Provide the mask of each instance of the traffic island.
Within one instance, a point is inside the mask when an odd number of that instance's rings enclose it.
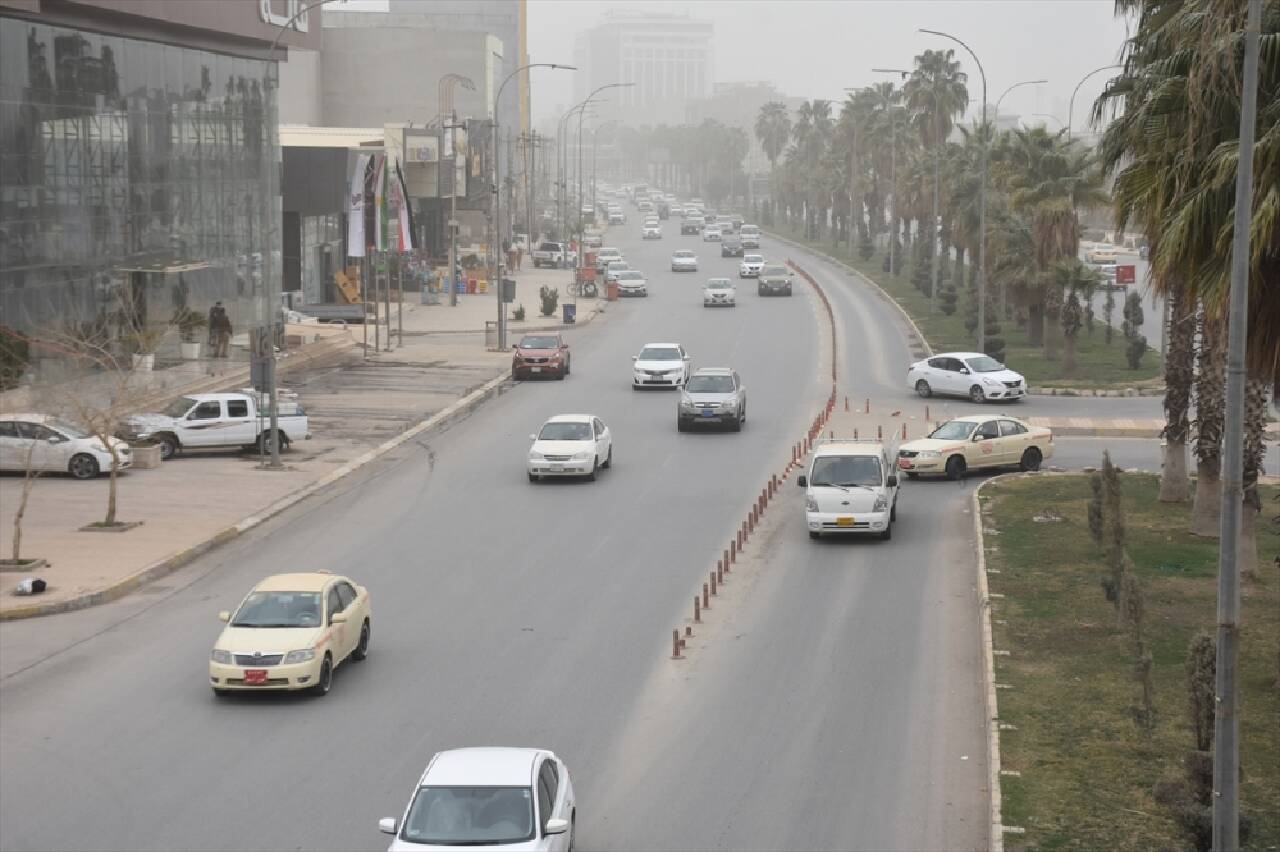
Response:
[[[1205,753],[1193,732],[1206,718],[1193,719],[1192,684],[1213,683],[1201,659],[1216,629],[1217,543],[1188,533],[1189,504],[1159,504],[1157,476],[1126,472],[1118,477],[1128,559],[1123,581],[1125,608],[1110,598],[1106,586],[1115,587],[1102,547],[1095,543],[1090,524],[1091,481],[1088,474],[1010,475],[987,480],[978,493],[992,626],[995,692],[998,697],[998,784],[1006,849],[1072,848],[1126,850],[1196,848],[1190,836],[1205,814],[1190,774]],[[1270,521],[1280,487],[1262,486],[1263,513],[1257,518],[1258,576],[1243,583],[1240,651],[1242,810],[1252,829],[1247,848],[1272,848],[1280,834],[1280,732],[1275,723],[1280,716],[1280,575],[1271,559],[1280,549],[1280,525]]]

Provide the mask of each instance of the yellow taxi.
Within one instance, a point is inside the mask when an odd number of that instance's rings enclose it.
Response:
[[[371,611],[368,590],[349,579],[326,571],[277,574],[257,583],[234,612],[222,611],[218,618],[227,624],[212,649],[209,666],[210,685],[217,696],[236,691],[308,690],[319,696],[329,693],[335,668],[349,659],[359,661],[367,657],[371,631]]]
[[[1016,467],[1024,471],[1038,470],[1044,460],[1053,456],[1053,435],[1048,428],[1033,426],[1023,420],[1003,415],[969,415],[945,422],[926,438],[901,444],[898,453],[898,467],[912,480],[923,474],[943,474],[952,480],[962,478],[967,470],[1001,467]]]

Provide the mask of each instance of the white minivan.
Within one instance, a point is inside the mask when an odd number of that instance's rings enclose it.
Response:
[[[805,516],[809,537],[816,540],[824,534],[874,534],[887,541],[891,538],[898,493],[898,480],[892,460],[897,455],[880,441],[836,439],[817,443],[806,473],[798,478],[797,484],[805,489]]]

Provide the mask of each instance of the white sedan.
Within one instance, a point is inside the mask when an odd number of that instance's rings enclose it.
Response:
[[[422,774],[400,821],[392,817],[380,819],[379,830],[395,837],[387,852],[438,848],[499,848],[507,852],[566,852],[574,846],[576,826],[576,798],[567,766],[552,752],[540,749],[499,747],[449,749],[435,755]]]
[[[643,227],[642,236],[643,239],[661,239],[662,235],[662,227],[656,222],[646,222]]]
[[[690,357],[680,344],[672,343],[654,343],[644,346],[638,355],[632,357],[633,363],[633,376],[632,387],[637,390],[647,387],[681,387],[687,381],[690,369]]]
[[[678,250],[672,254],[671,263],[671,269],[676,272],[687,271],[697,271],[698,265],[698,261],[694,252],[690,250]]]
[[[113,463],[112,452],[96,437],[74,425],[48,415],[34,414],[0,414],[0,471],[65,472],[78,479],[90,479],[110,470]],[[126,441],[112,437],[111,444],[117,458],[118,470],[127,469],[131,464],[131,451]]]
[[[710,225],[705,227],[702,233],[702,241],[707,242],[720,242],[722,239],[721,228],[715,225]]]
[[[618,287],[618,296],[632,296],[647,297],[647,282],[643,273],[638,270],[625,269],[612,276]]]
[[[760,271],[764,265],[764,257],[760,254],[745,254],[739,268],[739,278],[754,278],[759,276]]]
[[[729,278],[712,278],[707,281],[703,289],[703,307],[724,306],[736,306],[736,288]]]
[[[907,375],[907,385],[925,399],[934,394],[967,397],[976,404],[991,400],[1021,400],[1027,393],[1025,378],[984,353],[955,352],[939,354],[911,365]]]
[[[536,482],[545,476],[583,476],[591,481],[595,480],[600,469],[612,467],[612,433],[597,416],[585,414],[556,415],[545,422],[538,433],[529,437],[532,443],[527,456],[527,472],[530,482]]]

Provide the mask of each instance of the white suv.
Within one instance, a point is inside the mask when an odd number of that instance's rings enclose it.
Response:
[[[895,454],[881,442],[872,440],[836,440],[820,442],[814,450],[806,475],[799,476],[797,484],[805,489],[805,516],[809,537],[816,540],[823,534],[875,534],[886,540],[891,538],[898,493],[898,481],[892,461]]]

